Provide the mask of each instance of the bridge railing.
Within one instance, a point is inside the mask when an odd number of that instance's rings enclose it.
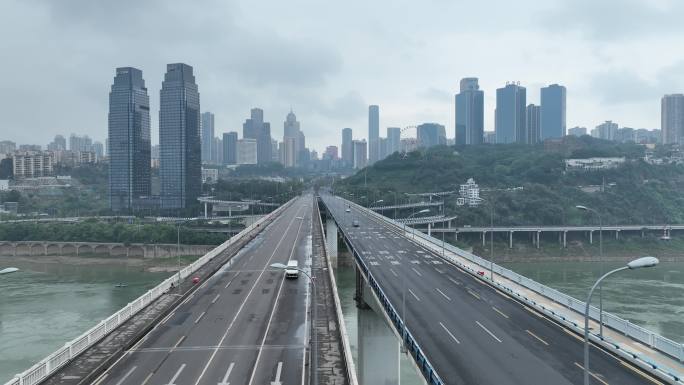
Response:
[[[269,214],[263,217],[183,269],[178,273],[168,278],[115,313],[84,333],[72,340],[25,371],[17,375],[4,385],[33,385],[38,384],[71,360],[92,346],[109,333],[114,330],[152,302],[168,291],[173,283],[178,283],[178,275],[181,280],[188,277],[209,261],[224,251],[231,245],[266,221],[278,214],[292,203],[292,199]]]
[[[605,325],[631,338],[670,356],[684,363],[684,344],[679,343],[639,326],[608,312],[603,311],[603,320]],[[495,273],[523,286],[583,315],[586,303],[552,288],[551,288],[496,264],[492,266]],[[417,238],[435,245],[442,245],[442,241],[409,227],[404,229],[404,225],[373,211],[352,203],[360,209],[413,235]],[[478,265],[485,269],[489,269],[492,264],[485,259],[447,243],[443,246],[450,252]],[[600,320],[600,313],[598,308],[590,306],[590,317],[596,321]]]
[[[400,336],[408,351],[416,364],[423,374],[429,385],[443,385],[445,384],[441,379],[416,340],[410,332],[398,313],[374,277],[371,270],[354,247],[350,247],[351,251],[361,270],[366,278],[378,301],[385,311],[388,317]],[[352,246],[353,242],[347,236],[345,232],[340,227],[342,236],[347,244]],[[341,223],[335,218],[335,214],[329,210],[336,222]]]

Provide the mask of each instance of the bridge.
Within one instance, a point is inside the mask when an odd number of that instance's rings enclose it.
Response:
[[[393,205],[377,206],[373,206],[369,208],[376,211],[392,210],[393,209],[402,209],[422,207],[434,207],[443,205],[443,202],[439,201],[432,202],[427,201],[423,202],[419,202],[400,204]]]
[[[405,352],[428,384],[577,384],[582,382],[581,302],[351,202],[326,194],[318,202],[309,195],[294,199],[260,219],[32,367],[5,385],[74,385],[263,384],[322,384],[355,385],[359,383],[343,318],[331,260],[345,257],[336,249],[341,243],[349,252],[356,271],[356,306],[370,308],[387,321],[385,327],[397,336],[394,342],[360,341],[357,351],[361,384],[397,383],[399,355]],[[591,307],[591,383],[614,384],[668,383],[684,385],[684,346],[604,312],[604,335],[598,336],[598,309]],[[270,266],[296,259],[303,271],[298,280],[286,280],[282,271]],[[385,373],[370,360],[384,360],[396,370]]]

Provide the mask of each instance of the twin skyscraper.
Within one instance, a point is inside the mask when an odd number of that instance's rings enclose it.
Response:
[[[117,68],[109,99],[108,133],[109,143],[109,193],[110,209],[117,211],[158,207],[165,209],[182,209],[194,204],[201,191],[200,96],[191,65],[180,63],[168,64],[160,94],[159,127],[160,159],[160,197],[154,198],[151,193],[151,154],[149,97],[141,70],[131,67]]]

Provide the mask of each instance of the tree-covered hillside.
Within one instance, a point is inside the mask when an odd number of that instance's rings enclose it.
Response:
[[[644,147],[636,144],[618,144],[585,136],[580,138],[567,137],[562,142],[544,145],[486,145],[455,147],[438,147],[406,154],[397,153],[336,184],[335,190],[354,196],[360,203],[373,202],[381,199],[388,203],[416,200],[403,194],[456,190],[472,176],[484,191],[480,194],[487,202],[476,208],[456,206],[456,195],[446,197],[447,214],[459,215],[458,224],[478,225],[489,223],[489,202],[494,202],[495,220],[497,224],[521,225],[526,224],[583,224],[597,221],[576,209],[576,205],[585,205],[601,211],[606,224],[684,223],[684,166],[671,164],[663,165],[652,165],[643,161]],[[585,157],[625,157],[628,161],[618,168],[591,172],[565,172],[564,159]],[[605,186],[604,191],[586,192],[586,186]],[[505,191],[515,187],[524,187],[520,190]]]

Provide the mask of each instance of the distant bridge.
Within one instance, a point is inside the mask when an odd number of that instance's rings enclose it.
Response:
[[[403,204],[393,205],[381,206],[377,206],[369,207],[369,209],[376,211],[381,211],[393,209],[403,209],[407,208],[426,207],[431,207],[440,206],[444,203],[440,202],[429,202],[419,202]]]

